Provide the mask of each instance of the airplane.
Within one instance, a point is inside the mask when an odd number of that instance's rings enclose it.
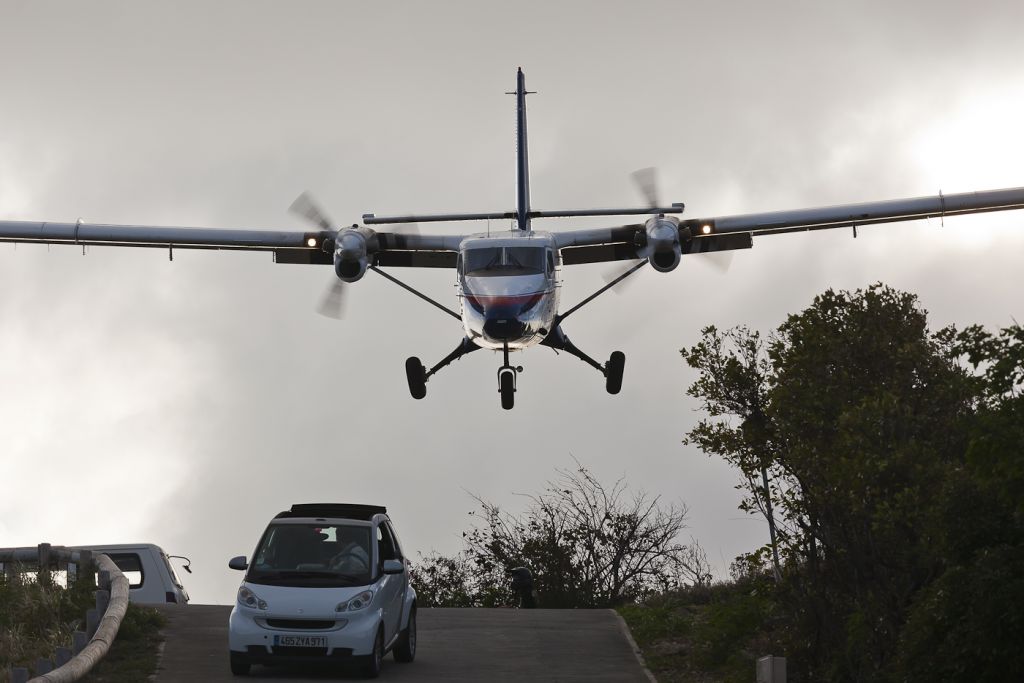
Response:
[[[216,249],[272,252],[276,263],[333,265],[336,277],[334,296],[339,296],[344,283],[358,282],[369,269],[461,321],[464,336],[452,352],[428,369],[417,356],[408,358],[405,365],[409,391],[414,399],[425,398],[427,382],[444,367],[479,348],[503,352],[503,362],[497,374],[501,407],[512,409],[521,366],[512,366],[509,353],[540,345],[575,356],[604,375],[606,392],[617,395],[622,387],[625,354],[614,350],[603,364],[576,347],[564,330],[565,319],[646,265],[661,273],[673,272],[685,256],[752,248],[753,238],[802,231],[851,227],[855,238],[859,226],[1024,208],[1024,187],[749,214],[683,219],[684,203],[659,205],[651,168],[634,175],[647,199],[647,207],[540,211],[531,207],[527,139],[525,75],[520,67],[514,93],[516,101],[516,204],[513,211],[390,216],[362,215],[362,223],[338,228],[307,194],[300,195],[290,209],[317,226],[315,231],[277,231],[54,222],[0,221],[0,242],[131,247],[163,247],[173,259],[173,249]],[[626,271],[568,310],[559,311],[560,276],[565,265],[620,261],[634,261]],[[459,305],[458,312],[423,294],[383,269],[392,267],[443,268],[455,270]],[[401,231],[402,224],[508,219],[511,230],[461,235],[424,235]],[[546,217],[647,216],[644,222],[596,229],[577,229],[554,232],[533,229],[533,221]],[[373,225],[397,226],[387,231],[373,229]]]

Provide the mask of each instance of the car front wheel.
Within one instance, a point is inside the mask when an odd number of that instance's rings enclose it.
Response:
[[[251,665],[246,656],[232,651],[230,654],[230,668],[233,675],[240,676],[246,676],[249,674]]]
[[[364,677],[374,679],[379,677],[381,673],[384,653],[384,643],[383,628],[379,628],[377,632],[372,652],[367,658],[363,666],[363,673]]]
[[[408,663],[414,660],[416,652],[416,610],[414,606],[410,613],[407,628],[402,631],[393,650],[395,661],[402,663]]]

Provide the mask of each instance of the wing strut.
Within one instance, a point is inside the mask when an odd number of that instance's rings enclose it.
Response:
[[[368,269],[377,273],[406,290],[452,316],[461,322],[462,318],[459,314],[455,312],[387,273],[376,266],[371,265]]]
[[[562,314],[560,314],[556,317],[555,326],[560,325],[562,321],[570,315],[606,291],[636,272],[648,263],[648,259],[645,258],[625,272],[611,281],[591,295]]]

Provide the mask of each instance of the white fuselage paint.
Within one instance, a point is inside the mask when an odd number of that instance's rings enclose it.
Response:
[[[558,310],[559,287],[558,276],[560,258],[554,238],[549,232],[512,232],[493,236],[475,235],[462,240],[459,248],[458,289],[461,316],[467,337],[482,348],[502,350],[507,342],[509,350],[524,349],[542,342],[554,326]],[[525,264],[515,263],[516,258],[530,261]]]

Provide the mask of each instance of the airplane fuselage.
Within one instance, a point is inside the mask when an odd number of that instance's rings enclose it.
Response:
[[[458,260],[458,289],[462,321],[467,337],[479,347],[491,349],[522,349],[541,343],[554,327],[558,310],[559,286],[557,277],[560,261],[558,250],[550,233],[518,230],[493,236],[477,235],[466,238],[460,245]]]

